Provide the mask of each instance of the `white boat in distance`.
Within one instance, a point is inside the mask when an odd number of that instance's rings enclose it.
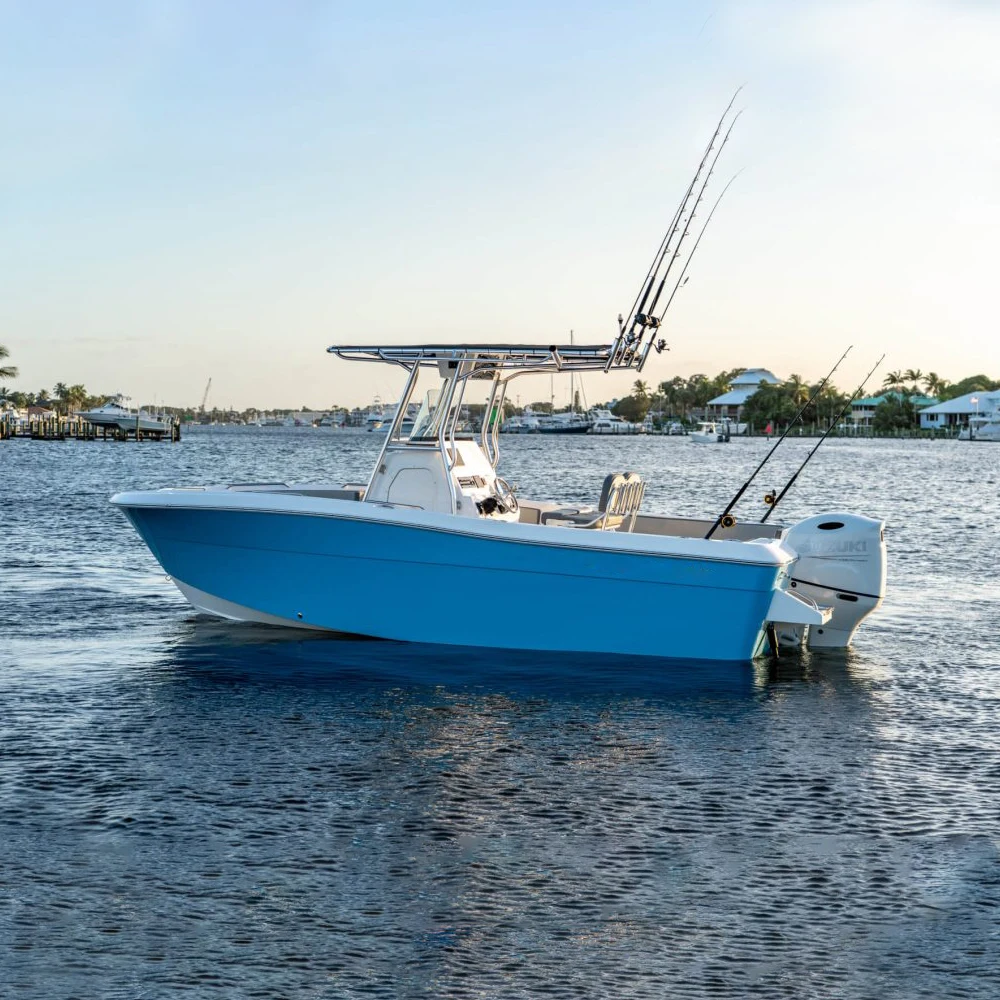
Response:
[[[129,432],[155,432],[166,433],[170,431],[172,424],[172,418],[164,415],[151,414],[142,409],[131,409],[128,405],[128,397],[119,394],[101,406],[87,411],[78,411],[75,415],[97,427],[114,428]]]
[[[729,443],[732,432],[728,421],[703,421],[698,424],[695,430],[690,431],[689,437],[692,442],[697,444],[716,443]]]
[[[607,409],[594,409],[590,411],[591,423],[589,433],[597,435],[633,435],[647,432],[642,424],[630,422],[612,413]]]
[[[371,432],[380,430],[387,420],[386,409],[380,397],[376,396],[364,414],[364,427],[367,431]]]
[[[388,432],[394,421],[398,406],[394,404],[387,404],[381,407],[378,419],[374,421],[369,420],[366,424],[367,431],[383,434]],[[403,416],[402,425],[405,432],[412,428],[414,413],[412,403]]]
[[[969,417],[967,426],[959,432],[959,440],[990,442],[1000,442],[1000,402],[996,409],[973,415]]]
[[[500,430],[504,433],[515,433],[520,434],[539,433],[541,429],[540,415],[535,413],[529,405],[519,414],[515,414],[502,422]]]
[[[767,520],[739,522],[729,513],[696,519],[643,510],[645,480],[634,472],[609,470],[588,504],[526,498],[499,475],[500,416],[510,381],[525,375],[642,372],[651,351],[665,348],[658,334],[672,294],[655,316],[654,285],[663,287],[677,262],[679,285],[711,214],[687,253],[680,250],[726,138],[716,143],[733,103],[724,114],[631,312],[610,343],[594,345],[469,344],[409,346],[333,346],[327,350],[342,360],[396,365],[406,371],[406,386],[367,483],[246,484],[124,492],[113,497],[174,583],[196,608],[225,618],[410,641],[507,649],[656,656],[680,660],[745,661],[763,651],[806,639],[810,646],[846,647],[861,622],[882,603],[887,560],[881,520],[834,510],[784,526]],[[477,437],[459,431],[466,392],[475,385],[486,395],[485,419]],[[388,589],[399,594],[421,594],[422,600],[373,601],[370,594]],[[413,427],[404,434],[403,419],[412,400],[420,405]],[[582,614],[551,614],[553,593],[564,607],[588,609]],[[546,483],[545,494],[558,493],[559,483]],[[516,606],[503,597],[517,592]]]
[[[1000,442],[1000,412],[990,417],[970,418],[969,426],[960,430],[959,439],[964,440],[988,442]]]
[[[587,433],[592,425],[592,420],[586,415],[570,411],[544,415],[538,419],[538,432],[544,434],[580,434]]]

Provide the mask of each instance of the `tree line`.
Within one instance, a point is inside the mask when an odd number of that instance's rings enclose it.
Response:
[[[699,373],[686,378],[678,376],[660,383],[652,392],[647,382],[637,380],[633,385],[633,391],[614,405],[613,412],[629,421],[642,422],[649,413],[663,421],[689,422],[693,416],[701,416],[711,400],[729,391],[733,380],[744,372],[746,368],[734,368],[709,376]],[[799,375],[793,374],[781,383],[773,384],[762,381],[743,406],[743,419],[759,427],[789,421],[818,388],[818,384],[809,384]],[[803,417],[804,423],[821,423],[837,412],[846,402],[847,396],[829,383],[805,410]]]
[[[102,405],[112,399],[111,395],[91,394],[83,385],[79,384],[69,386],[61,382],[56,384],[51,393],[44,388],[36,392],[13,391],[4,386],[0,386],[0,402],[5,401],[20,409],[32,406],[41,406],[64,415],[74,410],[89,409]],[[11,378],[6,369],[0,368],[0,378]]]
[[[849,395],[830,382],[819,391],[819,382],[809,383],[796,373],[776,385],[763,381],[743,405],[742,420],[761,430],[769,424],[776,428],[789,422],[805,406],[801,421],[806,426],[829,426],[848,403]],[[627,421],[641,422],[651,413],[662,422],[673,420],[688,422],[693,414],[702,415],[709,401],[729,391],[733,380],[747,369],[737,368],[723,371],[712,377],[698,373],[687,378],[678,376],[663,382],[652,393],[646,381],[635,381],[632,393],[617,402],[613,411]],[[873,425],[878,430],[917,426],[920,408],[913,402],[925,394],[941,402],[972,392],[1000,390],[1000,382],[982,374],[972,375],[952,383],[931,372],[924,374],[919,368],[887,372],[880,389],[871,394],[886,397],[874,410]]]
[[[653,391],[644,380],[636,380],[629,395],[617,401],[611,409],[624,420],[640,423],[651,413],[661,421],[677,420],[688,423],[693,414],[702,414],[710,400],[730,390],[732,381],[744,372],[746,368],[732,368],[710,377],[702,373],[663,381]],[[848,395],[829,382],[818,393],[819,383],[809,383],[796,373],[777,384],[762,382],[743,406],[742,419],[758,428],[786,424],[815,395],[802,414],[802,424],[828,427],[848,402]],[[925,394],[942,402],[973,392],[1000,390],[1000,382],[982,374],[972,375],[952,383],[933,372],[923,373],[919,368],[888,371],[882,382],[883,401],[874,410],[873,425],[880,430],[917,426],[919,410],[913,400]],[[0,401],[7,401],[20,409],[34,404],[50,407],[62,413],[99,406],[113,398],[109,395],[91,394],[83,385],[58,382],[49,393],[45,388],[35,392],[12,391],[0,384]],[[0,379],[18,378],[17,366],[0,364]],[[164,411],[191,418],[195,415],[194,409],[164,407]],[[552,412],[551,402],[531,403],[535,412]],[[9,357],[9,350],[0,343],[0,363]],[[516,411],[509,401],[505,401],[505,417]],[[579,408],[578,397],[573,404]]]

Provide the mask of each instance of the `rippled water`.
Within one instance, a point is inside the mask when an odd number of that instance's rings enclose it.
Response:
[[[1000,447],[952,442],[833,442],[823,447],[787,501],[786,519],[841,505],[888,519],[890,598],[846,654],[792,655],[775,664],[728,668],[353,641],[215,622],[192,614],[107,497],[123,487],[262,479],[355,479],[366,474],[376,447],[371,435],[338,436],[327,431],[192,431],[180,445],[0,442],[0,994],[22,997],[628,997],[998,997],[1000,990],[1000,587],[997,579]],[[504,439],[505,472],[527,495],[593,499],[606,472],[631,467],[650,477],[649,510],[715,513],[764,453],[760,440],[700,449],[684,439],[547,439]],[[576,615],[638,612],[634,609],[519,606],[517,591],[497,594],[491,613]],[[812,442],[791,442],[755,499],[798,463]],[[372,600],[408,600],[388,586]]]

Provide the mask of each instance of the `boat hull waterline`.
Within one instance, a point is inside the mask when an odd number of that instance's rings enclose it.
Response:
[[[365,504],[314,498],[224,497],[225,505],[210,494],[168,502],[161,491],[117,495],[112,501],[121,507],[169,576],[197,608],[224,617],[409,641],[498,648],[645,655],[670,658],[746,661],[760,649],[763,626],[793,558],[778,545],[665,539],[660,551],[640,550],[638,537],[610,532],[572,532],[531,525],[472,523],[469,530],[456,530],[454,518],[417,511],[387,511]],[[505,612],[502,594],[517,590],[520,607],[543,609],[531,614]],[[554,593],[562,606],[586,608],[588,613],[567,616],[546,613]],[[463,595],[463,601],[445,613],[432,595]],[[390,585],[400,600],[372,602],[369,594]],[[716,547],[719,559],[698,553]],[[738,546],[740,560],[724,550]]]

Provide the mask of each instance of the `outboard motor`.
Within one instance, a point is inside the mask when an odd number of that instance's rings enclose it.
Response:
[[[811,648],[848,647],[860,622],[879,607],[884,596],[886,581],[886,549],[884,541],[884,522],[856,514],[834,512],[808,518],[788,528],[782,537],[783,543],[796,552],[799,558],[791,567],[789,588],[795,593],[812,599],[821,607],[830,607],[833,611],[830,621],[822,626],[809,626],[807,645]],[[801,641],[802,627],[776,624],[780,641],[784,644]]]

